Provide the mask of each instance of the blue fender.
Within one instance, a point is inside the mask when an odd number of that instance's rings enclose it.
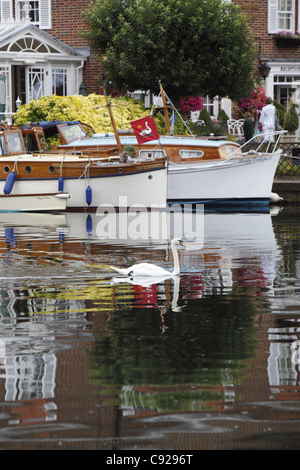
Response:
[[[16,175],[14,171],[13,171],[9,173],[6,179],[6,180],[3,191],[5,195],[6,194],[10,194],[12,190],[16,179]]]
[[[59,177],[58,182],[58,190],[59,192],[63,192],[64,188],[64,181],[63,177]]]
[[[92,189],[89,185],[86,189],[86,201],[89,206],[92,202]]]

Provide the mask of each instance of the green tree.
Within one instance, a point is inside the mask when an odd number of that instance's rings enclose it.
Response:
[[[235,3],[224,3],[220,0],[94,0],[83,14],[87,29],[83,34],[89,42],[94,52],[101,60],[105,75],[115,88],[131,90],[142,89],[158,93],[158,82],[161,81],[169,96],[207,94],[213,97],[217,95],[238,99],[245,95],[254,88],[252,75],[255,53],[254,42],[246,18]]]

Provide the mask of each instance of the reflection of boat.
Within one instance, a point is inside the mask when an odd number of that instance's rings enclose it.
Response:
[[[0,211],[8,212],[12,212],[16,211],[21,212],[31,212],[40,211],[44,212],[49,211],[66,211],[67,201],[69,197],[68,193],[52,193],[22,194],[16,194],[0,195]]]
[[[247,285],[254,288],[254,292],[262,288],[272,290],[276,272],[276,260],[279,253],[277,247],[270,214],[210,213],[204,215],[204,237],[201,238],[202,244],[182,234],[187,248],[180,250],[181,278],[146,278],[132,279],[128,277],[116,278],[114,273],[107,266],[127,263],[131,264],[137,261],[153,262],[171,270],[173,261],[167,238],[154,240],[150,238],[136,241],[130,239],[114,240],[99,237],[98,214],[67,212],[63,214],[44,214],[0,213],[0,250],[2,254],[2,268],[5,255],[9,257],[14,253],[38,261],[30,264],[34,267],[37,276],[37,267],[45,262],[52,262],[51,275],[68,280],[68,272],[63,272],[61,262],[70,259],[75,262],[71,271],[76,279],[90,279],[88,299],[99,299],[103,293],[105,299],[103,308],[107,309],[106,302],[109,298],[111,311],[122,305],[139,307],[144,306],[175,311],[180,310],[182,304],[191,299],[195,300],[220,291],[228,295],[235,286]],[[76,299],[79,300],[79,290],[83,300],[87,298],[87,284],[76,288]],[[178,217],[175,228],[183,225]],[[123,214],[116,213],[117,220]],[[42,270],[41,277],[46,273]]]
[[[205,215],[204,230],[204,237],[205,243],[201,253],[203,268],[203,278],[206,292],[215,287],[230,291],[235,284],[241,285],[244,281],[248,286],[264,286],[272,290],[274,280],[276,276],[276,257],[279,251],[277,246],[270,213],[211,213]],[[256,258],[255,269],[247,270],[248,262],[253,256]],[[184,252],[186,259],[186,263],[193,263],[193,252]]]
[[[119,207],[129,207],[133,205],[144,208],[155,207],[162,208],[166,207],[167,171],[165,158],[141,161],[121,162],[119,158],[112,161],[86,156],[72,155],[43,152],[26,154],[22,131],[17,128],[3,129],[0,134],[1,153],[0,162],[0,192],[11,195],[31,194],[35,195],[47,193],[66,192],[71,196],[67,201],[67,209],[78,209],[87,208],[95,211],[99,205],[105,205]],[[40,133],[32,132],[31,137],[36,139],[36,144],[42,140]]]
[[[66,214],[64,213],[51,213],[35,212],[31,213],[29,212],[24,213],[20,212],[0,212],[0,224],[4,226],[19,227],[31,227],[35,228],[40,227],[66,227],[67,223]]]

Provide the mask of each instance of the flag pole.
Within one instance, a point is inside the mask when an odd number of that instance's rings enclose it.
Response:
[[[110,116],[111,122],[114,132],[117,144],[118,150],[121,154],[123,152],[123,148],[120,140],[116,125],[114,119],[111,109],[111,106],[108,100],[107,93],[106,95],[105,87],[101,87],[103,91],[105,98],[108,111]]]

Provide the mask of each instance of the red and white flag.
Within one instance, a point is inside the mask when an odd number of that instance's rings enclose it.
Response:
[[[160,136],[157,130],[154,119],[151,117],[146,117],[132,122],[131,121],[131,125],[136,136],[139,145],[153,140],[158,140]]]

